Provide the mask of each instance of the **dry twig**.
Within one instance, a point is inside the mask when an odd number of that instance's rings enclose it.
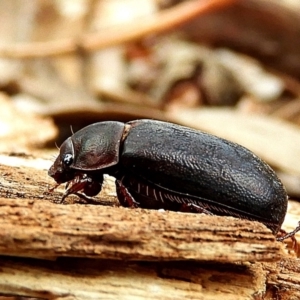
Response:
[[[26,44],[4,45],[0,46],[0,57],[13,58],[28,58],[45,57],[70,54],[75,52],[82,51],[89,52],[124,43],[137,40],[142,38],[149,34],[158,34],[168,31],[181,25],[202,14],[216,10],[222,7],[227,6],[236,0],[212,0],[206,1],[192,0],[184,2],[164,11],[159,12],[158,14],[143,18],[139,20],[135,20],[133,23],[115,27],[102,32],[86,34],[79,38],[70,38],[61,40],[44,42],[35,42]]]

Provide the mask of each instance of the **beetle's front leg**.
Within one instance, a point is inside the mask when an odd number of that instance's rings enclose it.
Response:
[[[137,202],[130,193],[127,188],[123,185],[122,180],[116,180],[116,189],[118,198],[121,205],[125,207],[136,208],[140,207],[140,203]]]
[[[77,196],[82,197],[82,195],[85,200],[87,200],[91,203],[92,202],[90,196],[94,196],[98,194],[101,190],[102,186],[103,178],[102,174],[99,178],[93,178],[84,173],[82,174],[77,174],[74,178],[73,180],[69,181],[66,185],[66,190],[61,200],[61,204],[63,202],[66,197],[72,194],[76,194]],[[84,195],[79,192],[83,191]]]

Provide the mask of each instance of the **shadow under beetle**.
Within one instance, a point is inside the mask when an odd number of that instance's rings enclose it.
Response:
[[[300,225],[292,232],[288,234],[280,228],[286,215],[288,198],[284,187],[274,171],[264,162],[250,151],[240,145],[212,135],[185,127],[165,122],[150,120],[137,120],[126,123],[112,121],[95,123],[80,130],[67,139],[60,147],[60,153],[47,173],[57,181],[56,187],[62,183],[67,182],[67,188],[62,201],[70,194],[76,194],[86,196],[94,196],[101,191],[104,173],[116,177],[116,188],[119,201],[121,205],[129,207],[139,207],[153,209],[164,209],[176,211],[186,211],[236,217],[260,222],[266,225],[280,241],[290,237],[296,242],[294,235],[300,229]]]

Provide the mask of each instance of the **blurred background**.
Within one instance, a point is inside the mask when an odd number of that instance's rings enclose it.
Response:
[[[173,122],[209,132],[246,146],[269,163],[277,172],[287,188],[289,195],[296,199],[300,197],[300,0],[142,0],[0,0],[0,154],[15,156],[27,154],[48,158],[57,153],[57,146],[74,131],[91,123],[106,120],[127,121],[142,118],[158,119]]]

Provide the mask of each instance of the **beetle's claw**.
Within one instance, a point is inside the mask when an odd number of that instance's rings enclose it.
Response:
[[[287,233],[285,230],[281,229],[280,228],[279,235],[281,235],[282,236],[277,236],[276,239],[277,241],[281,241],[281,242],[286,239],[291,238],[292,242],[292,248],[298,257],[299,247],[298,242],[295,236],[295,235],[299,230],[300,232],[300,222],[299,220],[298,225],[292,232]]]
[[[283,230],[279,230],[285,235],[278,237],[277,236],[277,241],[282,241],[288,238],[293,238],[295,234],[299,231],[300,231],[300,222],[299,220],[298,225],[292,232],[287,233]]]

